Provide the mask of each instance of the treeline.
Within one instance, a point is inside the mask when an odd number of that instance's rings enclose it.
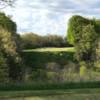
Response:
[[[67,37],[64,37],[56,35],[50,35],[42,36],[32,33],[24,33],[24,34],[20,36],[22,41],[21,40],[22,46],[24,49],[27,49],[39,48],[44,47],[69,47],[73,45],[69,44],[66,38]]]

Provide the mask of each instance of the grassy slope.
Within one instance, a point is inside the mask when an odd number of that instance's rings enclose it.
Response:
[[[72,47],[59,48],[50,47],[48,48],[40,48],[34,49],[24,50],[24,52],[74,52],[74,48]]]

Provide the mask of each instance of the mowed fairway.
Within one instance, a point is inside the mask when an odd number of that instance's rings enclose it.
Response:
[[[67,51],[71,52],[74,52],[75,51],[74,47],[70,47],[60,48],[56,48],[52,47],[54,48],[48,47],[50,48],[40,48],[34,49],[22,50],[25,52],[69,52]]]

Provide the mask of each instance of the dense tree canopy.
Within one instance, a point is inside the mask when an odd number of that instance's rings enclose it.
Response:
[[[98,29],[99,25],[96,24],[94,20],[90,20],[82,17],[80,16],[75,15],[75,16],[72,17],[69,21],[68,36],[68,38],[67,36],[69,42],[75,46],[76,52],[76,57],[79,62],[83,62],[86,64],[84,65],[88,67],[91,66],[91,67],[94,66],[90,64],[93,64],[95,57],[96,46],[97,34]]]
[[[22,44],[25,50],[26,49],[36,48],[43,47],[66,47],[71,46],[66,40],[66,39],[60,36],[56,35],[50,35],[42,36],[32,33],[26,33],[22,35],[21,34]]]
[[[95,65],[93,65],[95,60],[95,59],[96,41],[97,34],[96,33],[93,25],[89,24],[89,25],[83,27],[81,34],[81,39],[80,37],[79,43],[78,41],[75,45],[76,51],[76,56],[78,60],[78,61],[87,63],[84,65],[87,67],[91,67]]]
[[[74,45],[74,43],[78,41],[80,38],[78,35],[82,33],[81,32],[83,27],[84,26],[88,24],[92,23],[92,21],[80,16],[76,15],[75,15],[73,16],[71,17],[73,18],[70,18],[68,26],[67,37],[67,38],[69,42],[70,43]]]
[[[14,22],[8,17],[3,13],[0,13],[0,50],[3,55],[4,58],[6,58],[6,65],[7,65],[9,70],[8,75],[9,73],[9,78],[13,80],[17,80],[20,74],[21,68],[19,66],[20,61],[21,63],[21,58],[19,54],[19,48],[17,44],[17,40],[16,37],[17,39],[16,28],[16,23]]]
[[[42,37],[33,33],[26,33],[22,35],[21,34],[22,43],[23,47],[27,49],[30,48],[31,49],[32,48],[41,47],[42,41],[41,42],[42,38],[41,40]]]

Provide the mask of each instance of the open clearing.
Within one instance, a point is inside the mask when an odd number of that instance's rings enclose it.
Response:
[[[74,47],[70,47],[60,48],[52,47],[54,48],[49,47],[51,48],[40,48],[34,49],[22,50],[25,52],[69,52],[67,51],[71,52],[74,52],[74,50],[75,52]]]

